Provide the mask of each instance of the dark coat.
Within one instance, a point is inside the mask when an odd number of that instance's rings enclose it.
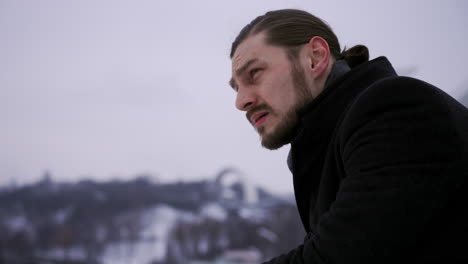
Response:
[[[468,110],[441,90],[425,82],[411,78],[397,76],[387,58],[381,57],[356,67],[330,84],[303,112],[297,136],[291,143],[292,168],[297,206],[304,226],[308,234],[303,245],[287,254],[274,259],[270,263],[423,263],[427,262],[450,263],[461,261],[468,263],[468,144]]]

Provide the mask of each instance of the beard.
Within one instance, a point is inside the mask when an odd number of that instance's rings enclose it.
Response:
[[[264,126],[258,129],[258,133],[260,134],[262,146],[268,149],[273,150],[277,149],[291,142],[295,136],[299,119],[299,112],[310,102],[314,99],[314,98],[307,86],[304,73],[296,61],[292,61],[291,74],[296,95],[296,101],[288,111],[282,115],[275,112],[269,105],[263,104],[258,106],[250,110],[253,112],[261,110],[265,110],[269,112],[269,114],[274,115],[280,119],[278,124],[274,127],[272,132],[266,134]]]

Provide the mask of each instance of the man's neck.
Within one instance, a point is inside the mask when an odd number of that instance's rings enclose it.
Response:
[[[325,89],[336,80],[338,79],[351,69],[345,60],[339,60],[334,63],[330,72],[325,83],[324,89]]]

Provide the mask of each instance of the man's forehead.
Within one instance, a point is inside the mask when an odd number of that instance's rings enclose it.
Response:
[[[244,41],[240,43],[235,52],[232,59],[232,71],[233,75],[237,71],[248,61],[258,57],[261,49],[265,47],[265,33],[259,33],[254,35],[247,37]]]

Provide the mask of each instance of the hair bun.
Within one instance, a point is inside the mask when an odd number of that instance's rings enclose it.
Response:
[[[363,63],[369,61],[369,51],[367,47],[363,45],[357,45],[347,50],[346,48],[344,49],[339,58],[345,60],[351,68]]]

